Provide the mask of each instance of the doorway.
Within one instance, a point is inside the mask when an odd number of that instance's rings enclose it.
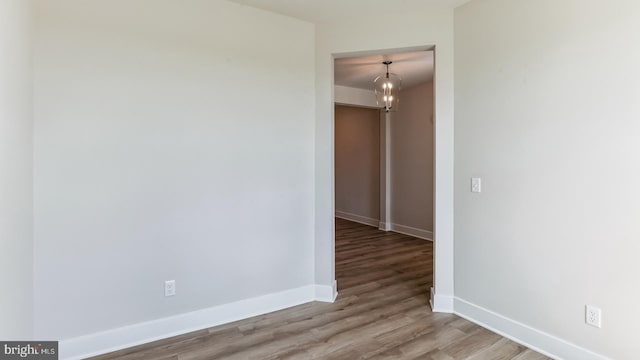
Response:
[[[344,254],[344,241],[355,242],[350,232],[364,230],[359,226],[349,224],[356,223],[376,227],[382,232],[368,232],[369,236],[377,237],[388,246],[385,251],[396,248],[401,254],[403,242],[412,241],[414,247],[416,238],[426,242],[433,241],[434,213],[434,56],[433,48],[417,51],[336,58],[334,65],[335,98],[334,133],[335,239],[336,273],[339,289],[343,287],[341,283],[341,274],[345,277],[345,269],[339,268],[349,261]],[[389,71],[397,74],[403,79],[399,105],[390,112],[382,111],[373,91],[373,79],[385,70],[383,62],[390,62]],[[433,285],[433,243],[427,243],[419,253],[428,254],[429,258],[415,262],[416,266],[428,266],[425,294]],[[354,256],[373,256],[380,255],[353,252]]]

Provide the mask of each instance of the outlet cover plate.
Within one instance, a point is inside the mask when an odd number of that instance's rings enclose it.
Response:
[[[601,312],[602,314],[601,309],[591,305],[586,305],[585,318],[585,322],[589,325],[597,328],[601,328]]]

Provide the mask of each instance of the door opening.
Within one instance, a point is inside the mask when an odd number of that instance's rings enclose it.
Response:
[[[336,57],[334,65],[335,98],[334,121],[335,250],[335,268],[339,291],[346,290],[364,281],[362,272],[369,274],[369,278],[404,281],[408,272],[421,279],[420,290],[428,293],[433,284],[434,190],[434,49],[424,49],[417,51],[360,56]],[[385,62],[391,62],[389,70],[402,77],[402,87],[399,93],[399,103],[390,113],[381,108],[385,105],[377,103],[373,88],[373,80],[385,70]]]

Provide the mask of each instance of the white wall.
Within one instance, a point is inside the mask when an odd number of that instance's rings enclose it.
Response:
[[[335,109],[335,170],[336,216],[378,227],[380,219],[380,111],[376,109],[368,109],[356,107],[337,105]]]
[[[380,108],[377,104],[375,94],[372,90],[368,90],[344,86],[339,86],[334,86],[334,91],[335,103],[339,105],[347,105],[378,109]]]
[[[38,0],[35,21],[35,294],[36,334],[37,338],[63,339],[214,306],[313,283],[314,69],[313,24],[222,1],[118,0]],[[177,296],[165,299],[162,284],[171,278],[177,281]]]
[[[634,1],[476,0],[456,10],[455,29],[456,38],[455,217],[455,293],[459,298],[569,342],[615,359],[637,359],[640,310],[637,305],[639,297],[640,249],[640,140],[640,45],[638,41],[640,2]],[[585,326],[585,303],[602,307],[602,329]],[[483,193],[470,193],[470,177],[482,177]],[[568,359],[579,357],[555,354]]]
[[[0,340],[27,340],[32,337],[33,251],[32,220],[33,216],[32,195],[33,138],[32,133],[31,90],[30,21],[29,2],[22,0],[1,0],[0,5],[0,249],[0,280],[2,287],[0,294]]]
[[[433,82],[427,82],[410,88],[402,89],[398,111],[391,113],[391,172],[392,176],[391,187],[391,217],[394,227],[407,227],[421,230],[426,233],[433,232],[433,93]]]
[[[434,228],[436,240],[435,248],[436,256],[435,268],[436,308],[440,310],[451,311],[453,290],[453,72],[453,9],[434,7],[422,1],[400,2],[385,10],[385,31],[376,31],[371,19],[379,17],[379,7],[372,5],[365,8],[358,7],[359,12],[348,13],[348,8],[332,21],[316,23],[316,142],[315,265],[316,283],[330,285],[334,280],[334,237],[333,134],[333,56],[359,55],[378,50],[385,53],[390,49],[424,49],[430,45],[436,45],[435,58],[436,62],[435,77],[435,155],[435,199],[436,215]]]

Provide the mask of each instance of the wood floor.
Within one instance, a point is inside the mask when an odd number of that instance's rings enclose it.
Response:
[[[339,286],[339,295],[335,304],[312,303],[140,346],[93,358],[97,360],[118,359],[134,360],[269,359],[413,359],[450,360],[454,359],[493,360],[505,359],[532,360],[549,359],[526,348],[454,315],[432,313],[428,305],[428,295],[432,282],[432,243],[400,234],[383,232],[371,227],[336,219],[336,273]]]

